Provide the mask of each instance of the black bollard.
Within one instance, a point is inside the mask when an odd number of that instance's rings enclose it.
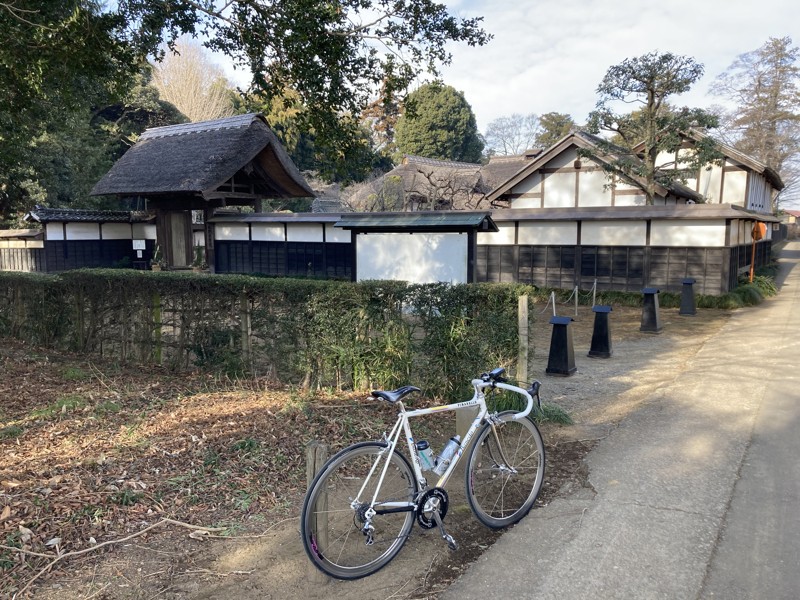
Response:
[[[553,326],[549,358],[546,373],[553,375],[569,376],[577,370],[575,364],[572,334],[569,324],[574,320],[570,317],[563,317],[553,316],[550,321]]]
[[[694,316],[696,312],[695,298],[693,289],[693,285],[696,280],[691,278],[687,278],[682,281],[682,288],[681,303],[679,315],[690,316]]]
[[[612,353],[612,347],[610,335],[609,314],[612,310],[612,307],[607,305],[595,305],[592,310],[595,314],[594,326],[590,349],[588,355],[589,357],[598,358],[609,358]]]
[[[659,316],[659,303],[658,296],[659,290],[656,288],[645,288],[641,291],[644,295],[643,302],[643,308],[640,332],[659,333],[662,329]]]

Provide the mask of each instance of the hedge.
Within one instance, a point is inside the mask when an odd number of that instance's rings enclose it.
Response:
[[[51,275],[0,272],[0,334],[42,346],[70,350],[137,364],[159,363],[176,370],[200,367],[211,371],[268,377],[284,384],[360,389],[415,384],[434,397],[456,397],[469,393],[469,380],[480,372],[499,365],[511,367],[516,359],[518,339],[517,310],[519,295],[535,296],[533,287],[515,284],[419,285],[390,281],[356,283],[318,280],[167,272],[157,273],[127,270],[85,269]]]

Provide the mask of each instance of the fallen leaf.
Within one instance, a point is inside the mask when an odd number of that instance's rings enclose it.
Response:
[[[3,510],[0,514],[0,522],[7,520],[10,516],[11,514],[11,507],[8,505],[6,505]]]

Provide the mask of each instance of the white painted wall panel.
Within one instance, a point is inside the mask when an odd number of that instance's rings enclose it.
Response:
[[[705,183],[707,190],[704,194],[708,200],[713,203],[720,203],[720,198],[722,179],[722,168],[718,166],[712,166],[710,172],[703,170],[701,172],[708,175],[708,179]]]
[[[66,232],[67,240],[100,240],[100,232],[99,223],[66,223]]]
[[[607,179],[606,174],[602,171],[589,171],[581,170],[579,174],[579,206],[611,206],[612,202],[611,189],[606,189]]]
[[[626,194],[624,195],[616,195],[614,201],[614,206],[644,206],[646,203],[646,197],[643,195],[635,194]]]
[[[562,222],[558,221],[552,222],[520,222],[518,237],[520,245],[573,245],[577,244],[577,222],[567,221]]]
[[[567,167],[573,167],[574,162],[577,158],[577,149],[573,147],[566,150],[555,157],[544,165],[544,169],[549,169]],[[581,159],[585,161],[587,159]]]
[[[64,232],[62,223],[45,223],[46,238],[47,240],[58,241],[64,240]]]
[[[545,175],[544,188],[544,201],[543,205],[545,208],[562,207],[575,207],[575,173],[551,173]]]
[[[521,194],[539,191],[539,187],[541,182],[541,175],[539,172],[535,172],[516,185],[512,187],[511,192],[513,194]]]
[[[285,241],[285,232],[284,225],[281,223],[265,224],[267,223],[254,223],[251,225],[252,231],[251,233],[253,241],[258,241],[262,242],[266,241],[273,242],[281,242]]]
[[[720,219],[710,220],[674,220],[652,221],[651,228],[651,246],[686,247],[723,247],[726,243],[726,229],[725,220]]]
[[[350,243],[352,238],[351,231],[335,227],[334,224],[325,224],[325,238],[326,242],[335,243]]]
[[[541,208],[542,204],[541,196],[536,197],[524,198],[516,198],[511,201],[511,208]]]
[[[722,202],[741,206],[745,207],[747,180],[747,172],[743,171],[725,172],[723,192],[722,190],[723,198]]]
[[[391,233],[373,233],[366,235],[356,235],[357,253],[357,280],[402,280],[414,283],[429,283],[440,282],[467,283],[467,235],[452,233],[417,233],[413,234]]]
[[[157,239],[156,232],[156,227],[154,224],[134,223],[132,226],[132,235],[133,239],[146,239],[155,240]]]
[[[646,246],[646,221],[614,221],[583,222],[581,233],[581,244],[586,245],[613,246]]]
[[[101,225],[102,235],[102,239],[132,239],[132,228],[130,223],[106,223]]]
[[[514,245],[515,241],[515,226],[514,222],[503,222],[497,224],[499,231],[497,232],[478,232],[477,241],[478,245]]]
[[[287,241],[294,242],[323,242],[323,229],[321,224],[317,223],[308,224],[290,223],[287,226]]]
[[[249,232],[248,225],[244,224],[236,224],[230,223],[228,224],[217,224],[215,228],[215,239],[223,241],[249,241]]]

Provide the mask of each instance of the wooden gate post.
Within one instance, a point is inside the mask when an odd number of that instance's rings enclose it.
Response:
[[[314,478],[328,460],[328,446],[318,441],[310,441],[306,447],[307,477],[307,489],[311,487]],[[323,495],[318,499],[316,507],[309,507],[316,512],[314,528],[317,532],[317,544],[323,548],[327,548],[327,496]],[[323,584],[329,582],[330,578],[309,562],[308,569],[309,580],[314,583]]]

